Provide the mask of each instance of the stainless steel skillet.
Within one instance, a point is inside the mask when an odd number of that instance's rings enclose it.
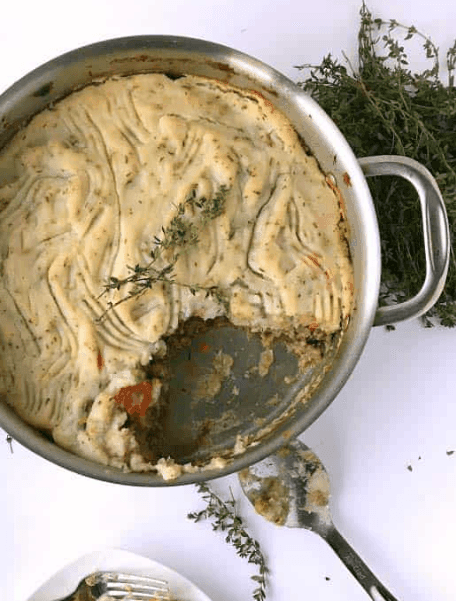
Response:
[[[350,230],[349,244],[355,271],[355,309],[345,331],[341,344],[322,367],[304,374],[292,384],[285,385],[295,368],[292,357],[278,347],[276,365],[266,378],[245,377],[250,361],[256,361],[261,347],[256,348],[235,329],[213,331],[210,341],[241,357],[233,384],[240,390],[235,398],[222,389],[217,403],[192,404],[184,394],[178,394],[172,407],[169,431],[173,442],[170,448],[180,462],[195,461],[205,462],[214,454],[226,455],[229,460],[226,466],[183,475],[175,480],[166,482],[156,474],[127,473],[90,462],[61,449],[42,434],[24,423],[5,402],[0,403],[0,425],[14,438],[43,457],[73,471],[95,478],[130,485],[153,486],[190,483],[228,474],[258,461],[275,451],[289,439],[305,430],[330,404],[355,368],[373,325],[392,323],[420,315],[433,305],[443,289],[449,261],[449,232],[444,204],[434,179],[424,167],[414,161],[392,156],[372,157],[357,159],[339,130],[319,106],[291,81],[270,67],[251,57],[235,50],[202,40],[169,36],[140,36],[106,41],[78,49],[56,58],[28,74],[0,96],[0,146],[4,145],[18,129],[36,113],[73,91],[93,82],[110,76],[144,72],[161,72],[173,77],[185,74],[196,74],[229,82],[236,86],[255,90],[285,113],[317,159],[324,172],[331,176],[343,199]],[[381,268],[379,229],[366,177],[390,174],[408,179],[415,187],[422,207],[427,268],[422,289],[415,298],[395,306],[378,308]],[[238,434],[254,443],[234,455],[233,451]],[[186,356],[177,359],[176,391],[182,388],[180,379]],[[310,397],[305,403],[301,400],[306,386],[311,388]],[[277,403],[266,402],[274,397]],[[249,359],[250,351],[256,356]]]

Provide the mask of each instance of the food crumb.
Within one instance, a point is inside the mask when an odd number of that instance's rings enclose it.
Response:
[[[223,382],[229,377],[234,361],[232,357],[219,351],[214,357],[212,367],[212,371],[204,375],[197,383],[197,385],[192,395],[195,400],[206,399],[212,399],[220,392]]]
[[[456,452],[453,450],[449,450],[445,452],[447,453],[446,454],[449,456],[453,455]]]
[[[344,172],[343,176],[343,180],[346,186],[351,186],[351,179],[348,173],[346,172]]]
[[[260,362],[258,366],[258,372],[261,377],[263,377],[267,375],[272,364],[274,360],[274,355],[272,349],[268,349],[261,353]]]
[[[329,578],[331,577],[326,576],[325,575],[325,580],[328,581],[332,580]]]
[[[407,468],[410,472],[414,470],[413,469],[411,465],[408,465]]]

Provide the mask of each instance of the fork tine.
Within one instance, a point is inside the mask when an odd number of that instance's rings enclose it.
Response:
[[[115,599],[121,601],[170,601],[171,599],[168,593],[163,594],[162,592],[146,593],[126,593],[126,591],[118,591],[115,593],[106,593],[99,597],[97,601],[112,601]]]
[[[103,572],[99,574],[103,583],[108,586],[113,585],[142,587],[157,590],[168,590],[168,583],[164,580],[151,577],[130,574],[109,572]]]
[[[161,599],[165,599],[169,597],[169,591],[166,589],[159,589],[150,587],[147,589],[144,588],[140,590],[134,587],[127,586],[125,587],[120,587],[108,588],[104,594],[108,595],[113,598],[124,598],[126,595],[128,600],[131,596],[136,595],[136,597],[143,599],[148,599],[154,596]]]
[[[98,601],[112,601],[115,599],[121,601],[170,601],[171,599],[168,593],[159,592],[143,593],[120,591],[113,592],[107,593],[98,598]]]
[[[133,601],[161,601],[159,600],[167,601],[169,598],[169,587],[167,582],[163,580],[151,577],[121,573],[105,572],[97,573],[97,577],[102,581],[106,588],[106,594],[115,599],[123,599],[127,595],[126,599]]]

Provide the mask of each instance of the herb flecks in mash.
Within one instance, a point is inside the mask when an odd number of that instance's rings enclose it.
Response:
[[[410,157],[425,165],[434,176],[439,186],[446,205],[452,236],[456,230],[456,90],[454,86],[456,62],[456,41],[446,54],[447,84],[441,79],[439,50],[431,39],[421,33],[413,26],[406,26],[393,19],[388,21],[374,17],[363,2],[360,13],[361,21],[358,36],[358,66],[353,66],[344,54],[345,64],[341,63],[330,54],[324,57],[320,65],[304,65],[298,66],[308,77],[298,85],[310,93],[335,122],[358,157],[386,154],[396,154]],[[418,292],[424,280],[425,262],[420,208],[416,193],[409,183],[397,178],[379,177],[368,180],[377,212],[382,243],[382,275],[381,304],[406,300]],[[437,323],[449,327],[456,326],[456,263],[452,247],[448,277],[444,291],[436,304],[422,319],[426,327]],[[429,68],[417,73],[411,71],[405,47],[410,39],[422,45]]]

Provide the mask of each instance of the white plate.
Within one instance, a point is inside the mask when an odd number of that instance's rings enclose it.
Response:
[[[124,550],[108,549],[90,553],[81,557],[74,562],[64,567],[44,584],[30,597],[27,601],[54,601],[71,593],[83,577],[95,571],[101,570],[108,571],[121,571],[133,574],[150,576],[166,580],[169,584],[172,598],[176,598],[180,601],[211,601],[201,590],[181,575],[157,562]]]

